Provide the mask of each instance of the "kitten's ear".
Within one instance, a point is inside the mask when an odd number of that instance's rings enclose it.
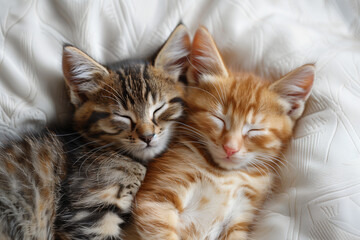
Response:
[[[165,44],[160,51],[155,60],[154,65],[155,67],[163,69],[175,78],[177,79],[182,72],[185,72],[185,68],[187,67],[187,56],[189,55],[190,51],[191,44],[189,35],[188,31],[184,25],[179,25],[173,32]]]
[[[315,66],[312,64],[308,64],[300,67],[292,71],[283,77],[279,80],[270,85],[270,89],[276,92],[284,99],[290,104],[290,108],[287,114],[294,119],[296,119],[300,117],[304,109],[305,102],[309,96],[312,88],[315,74]]]
[[[212,37],[208,31],[205,27],[201,26],[196,32],[194,37],[191,51],[190,58],[191,65],[189,71],[189,81],[197,82],[203,79],[205,80],[207,78],[201,78],[207,75],[213,75],[225,77],[228,76],[228,72],[220,54]]]
[[[65,77],[66,83],[69,88],[70,92],[70,99],[72,103],[76,106],[80,104],[86,100],[86,96],[91,93],[94,92],[100,88],[99,81],[106,76],[110,74],[107,69],[80,50],[72,46],[64,46],[63,51],[62,65],[63,73]]]

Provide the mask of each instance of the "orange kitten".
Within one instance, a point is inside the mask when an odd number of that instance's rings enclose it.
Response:
[[[134,210],[134,217],[137,230],[142,239],[164,239],[169,240],[192,239],[199,240],[232,239],[236,240],[247,239],[256,214],[272,187],[278,168],[284,165],[281,155],[291,137],[295,122],[302,114],[305,102],[309,95],[313,82],[315,69],[313,65],[305,65],[296,69],[274,83],[265,80],[251,74],[237,73],[230,72],[225,66],[213,40],[205,28],[199,28],[195,34],[190,57],[191,65],[188,72],[189,87],[185,98],[187,117],[184,123],[179,123],[178,136],[166,154],[150,163],[145,180],[137,195]]]

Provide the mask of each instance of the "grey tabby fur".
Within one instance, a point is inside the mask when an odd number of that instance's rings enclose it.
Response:
[[[71,102],[75,108],[73,121],[69,128],[56,131],[46,129],[39,133],[30,133],[24,136],[22,140],[10,142],[1,148],[0,159],[0,239],[121,239],[123,226],[131,215],[131,204],[144,178],[148,161],[165,151],[170,140],[176,122],[182,115],[183,108],[182,104],[183,86],[178,79],[185,66],[190,44],[187,31],[181,24],[173,33],[156,58],[154,64],[144,61],[124,61],[106,66],[100,64],[74,46],[65,46],[63,56],[63,71]]]

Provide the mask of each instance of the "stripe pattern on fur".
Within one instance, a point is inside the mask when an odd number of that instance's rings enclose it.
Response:
[[[214,42],[206,29],[201,27],[197,31],[194,37],[190,57],[191,64],[187,76],[190,85],[184,98],[186,109],[186,119],[177,128],[177,137],[171,146],[171,150],[150,163],[144,182],[137,195],[134,207],[134,223],[140,239],[153,240],[243,240],[248,239],[255,222],[257,213],[275,185],[275,181],[281,168],[286,164],[282,158],[282,152],[286,147],[297,119],[302,114],[304,104],[310,93],[314,77],[314,66],[310,64],[298,68],[273,83],[253,74],[232,72],[227,69],[224,64]]]
[[[63,55],[63,71],[71,102],[75,108],[72,126],[55,132],[46,129],[43,134],[28,134],[19,141],[9,143],[7,147],[1,148],[0,163],[0,239],[47,239],[92,239],[97,240],[122,239],[122,229],[129,219],[133,200],[145,176],[147,163],[153,158],[164,153],[170,141],[175,124],[183,115],[183,84],[178,81],[180,74],[186,66],[184,60],[189,52],[189,37],[186,29],[180,25],[172,34],[152,64],[146,61],[123,61],[105,66],[100,64],[80,50],[72,46],[64,46]]]

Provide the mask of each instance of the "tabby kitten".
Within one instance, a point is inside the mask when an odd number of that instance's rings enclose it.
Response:
[[[121,239],[122,225],[126,220],[126,215],[130,212],[133,199],[144,177],[148,161],[165,150],[172,135],[174,122],[182,116],[182,106],[183,88],[178,78],[184,66],[186,57],[189,53],[190,42],[187,30],[181,25],[173,33],[156,58],[153,65],[145,61],[125,61],[107,66],[103,66],[78,49],[72,46],[65,46],[63,50],[63,70],[71,101],[75,108],[72,130],[60,134],[45,129],[42,133],[26,135],[22,141],[9,143],[1,149],[0,164],[0,239]]]
[[[230,72],[225,66],[213,40],[205,28],[200,27],[194,37],[190,57],[191,65],[188,72],[189,87],[185,97],[186,117],[184,124],[180,123],[181,129],[169,151],[149,164],[148,172],[135,200],[134,209],[134,218],[137,231],[141,239],[172,240],[187,239],[202,240],[229,239],[236,240],[247,239],[256,215],[272,187],[277,170],[284,164],[281,156],[291,136],[294,125],[303,112],[305,101],[309,96],[314,77],[314,65],[305,65],[296,69],[273,83],[251,74]]]

